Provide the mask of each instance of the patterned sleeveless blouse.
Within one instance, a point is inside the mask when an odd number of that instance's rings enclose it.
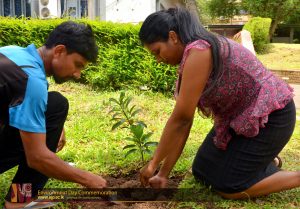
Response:
[[[268,115],[273,111],[284,108],[293,98],[293,89],[281,79],[275,76],[272,72],[268,71],[258,59],[250,51],[234,41],[227,39],[227,43],[223,43],[220,50],[223,67],[223,74],[218,83],[212,89],[210,94],[203,94],[198,103],[198,109],[202,111],[206,109],[210,110],[214,121],[214,127],[216,134],[213,140],[215,145],[224,151],[232,137],[228,130],[231,128],[239,135],[243,135],[247,137],[255,137],[259,132],[259,128],[265,127],[264,124],[268,122]],[[186,46],[182,60],[178,70],[178,77],[175,94],[178,95],[185,62],[189,54],[190,49],[194,48],[200,50],[205,50],[211,47],[209,43],[203,40],[198,40],[191,43]],[[209,88],[212,81],[211,75],[206,85],[204,91]]]

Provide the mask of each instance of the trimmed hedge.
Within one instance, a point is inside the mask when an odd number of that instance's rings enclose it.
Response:
[[[90,64],[83,73],[81,81],[86,82],[94,86],[103,90],[117,90],[127,88],[138,88],[143,87],[155,91],[169,93],[173,91],[174,84],[176,77],[176,69],[167,65],[157,64],[153,56],[142,47],[138,38],[138,32],[141,25],[122,24],[107,22],[95,21],[83,19],[73,21],[86,23],[90,24],[94,31],[99,49],[98,63],[95,65]],[[0,17],[0,46],[11,45],[27,46],[28,44],[33,43],[38,47],[42,46],[49,32],[57,25],[66,20],[58,19],[49,20],[31,19],[19,19]]]
[[[254,47],[257,52],[261,52],[264,51],[266,44],[268,44],[270,42],[269,37],[269,32],[272,20],[269,18],[253,17],[255,18],[251,18],[244,26],[243,29],[248,30],[251,34],[251,35],[253,42]]]

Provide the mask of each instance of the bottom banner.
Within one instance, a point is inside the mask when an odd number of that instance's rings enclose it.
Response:
[[[142,188],[116,188],[94,189],[88,189],[84,188],[80,189],[71,188],[57,189],[50,189],[49,188],[38,191],[38,199],[35,201],[48,202],[62,202],[85,201],[89,202],[94,201],[114,201],[127,202],[166,201],[193,201],[194,194],[197,194],[197,191],[192,191],[196,189],[164,189]]]

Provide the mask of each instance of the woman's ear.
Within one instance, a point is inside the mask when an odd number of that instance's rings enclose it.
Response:
[[[176,32],[171,30],[170,32],[169,30],[169,39],[175,44],[177,44],[179,42],[179,38]]]

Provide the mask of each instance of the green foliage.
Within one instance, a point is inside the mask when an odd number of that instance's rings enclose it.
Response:
[[[269,30],[269,37],[270,39],[273,35],[278,24],[285,21],[289,21],[289,19],[295,17],[299,11],[300,0],[278,0],[274,1],[264,0],[242,0],[242,7],[247,11],[253,16],[258,17],[271,18],[272,22],[271,21],[271,26]]]
[[[235,15],[239,14],[239,12],[240,8],[238,3],[234,0],[209,0],[208,5],[210,15],[214,18],[218,17],[231,18]]]
[[[132,134],[132,137],[129,137],[125,138],[126,140],[131,142],[131,144],[127,145],[123,148],[123,150],[128,149],[130,150],[125,154],[125,157],[134,152],[139,151],[143,164],[145,164],[145,159],[144,157],[145,153],[152,154],[152,152],[150,149],[151,145],[152,146],[156,147],[158,143],[156,142],[147,141],[149,140],[149,139],[153,134],[153,132],[150,132],[146,134],[145,135],[144,130],[145,126],[141,124],[136,124],[138,125],[132,125],[130,126],[130,130]]]
[[[271,26],[269,32],[269,37],[272,37],[278,24],[282,22],[297,23],[296,21],[299,20],[299,15],[300,9],[299,11],[300,0],[271,0],[273,1],[267,0],[243,0],[239,1],[231,0],[209,0],[208,3],[211,17],[218,17],[222,16],[226,18],[230,18],[237,14],[241,11],[245,11],[254,17],[258,17],[271,18],[272,20]],[[200,1],[205,1],[203,0],[197,0]]]
[[[273,20],[279,19],[279,22],[285,20],[289,18],[289,15],[291,15],[295,13],[297,8],[299,8],[300,0],[278,0],[274,1],[264,0],[242,0],[242,4],[244,9],[248,11],[251,15],[263,17],[270,18]]]
[[[119,126],[124,125],[124,127],[130,127],[131,125],[135,125],[140,124],[146,127],[146,125],[141,121],[139,121],[135,120],[135,116],[141,111],[141,109],[137,109],[135,105],[131,106],[130,107],[131,100],[132,102],[132,97],[126,96],[124,92],[121,92],[118,100],[114,98],[110,98],[109,101],[112,107],[109,113],[113,113],[112,120],[116,122],[112,127],[112,130],[114,130],[119,127]]]
[[[122,148],[124,149],[122,150],[129,149],[125,155],[126,158],[130,154],[135,152],[139,152],[144,165],[145,161],[144,157],[145,153],[152,154],[152,152],[150,149],[151,146],[157,146],[158,143],[149,141],[149,137],[150,138],[154,132],[144,133],[144,129],[147,125],[142,121],[137,120],[135,117],[142,109],[137,109],[135,105],[130,106],[131,100],[132,102],[132,97],[126,96],[124,92],[121,92],[119,98],[120,99],[110,98],[109,100],[111,107],[109,113],[113,114],[112,117],[112,121],[116,121],[115,122],[112,127],[112,131],[119,127],[121,127],[129,129],[132,136],[128,137],[124,138],[131,143]]]
[[[212,21],[210,13],[209,7],[206,1],[207,0],[197,0],[196,3],[197,3],[197,7],[200,20],[201,24],[203,25],[207,25],[212,23]]]
[[[104,90],[114,90],[145,87],[150,90],[168,93],[172,92],[176,76],[176,69],[172,67],[156,63],[154,57],[142,47],[138,38],[138,32],[141,25],[123,24],[109,22],[95,21],[84,19],[77,19],[76,22],[81,22],[90,24],[94,32],[99,50],[98,62],[94,65],[90,64],[82,74],[81,82],[89,83],[95,87]],[[42,46],[49,33],[56,26],[60,23],[69,19],[53,19],[49,20],[33,19],[17,19],[4,17],[0,17],[0,46],[11,45],[27,46],[28,44],[33,43],[38,47]]]
[[[63,21],[58,19],[47,20],[47,25],[45,20],[35,19],[28,19],[24,18],[16,19],[9,17],[0,17],[0,46],[11,45],[26,46],[31,43],[34,43],[37,47],[42,46],[47,36],[52,29],[57,25]]]
[[[290,24],[300,24],[300,7],[298,7],[291,15],[290,14],[288,18],[285,22],[285,23]]]
[[[244,26],[243,29],[248,30],[251,34],[252,39],[255,50],[259,53],[264,51],[265,47],[265,45],[269,43],[269,31],[271,23],[271,19],[269,18],[253,17],[255,18],[251,18]]]

